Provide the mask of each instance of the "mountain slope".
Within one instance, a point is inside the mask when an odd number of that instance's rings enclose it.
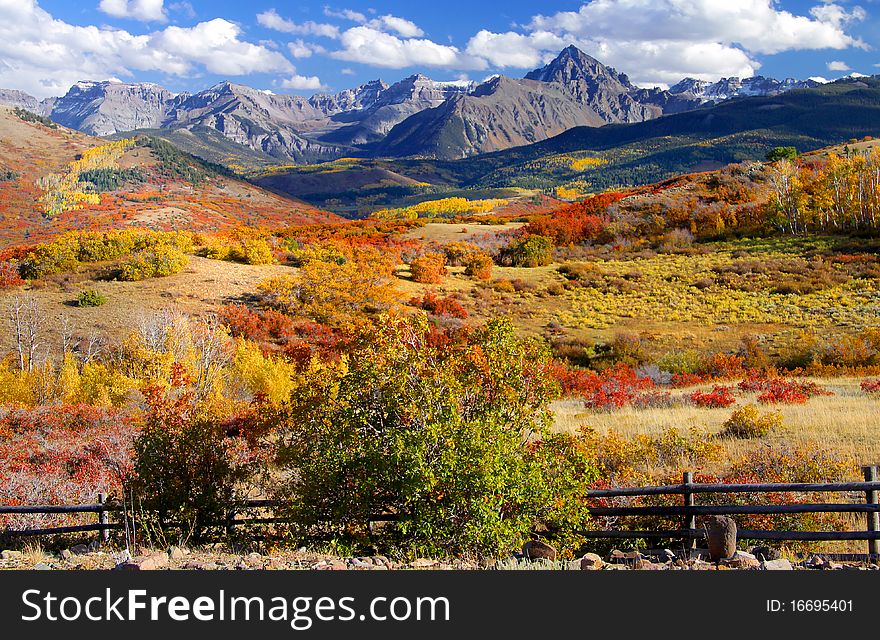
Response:
[[[6,107],[0,107],[0,218],[0,245],[39,239],[76,229],[102,229],[134,226],[158,229],[186,229],[209,232],[242,225],[278,227],[339,220],[335,216],[299,201],[289,199],[216,171],[167,143],[146,138],[126,144],[124,150],[116,155],[108,154],[98,170],[74,175],[72,163],[89,150],[111,146],[106,141],[61,127],[51,128],[38,123],[25,122]],[[81,201],[78,206],[50,215],[46,211],[44,198],[50,185],[59,182],[52,176],[76,178],[71,189],[96,194],[95,201]]]
[[[610,162],[579,175],[596,190],[621,185],[645,184],[699,168],[752,159],[761,159],[774,146],[795,146],[803,152],[861,137],[880,135],[880,77],[842,80],[810,89],[795,90],[770,97],[738,98],[709,107],[628,125],[613,124],[598,128],[578,127],[540,143],[439,165],[446,174],[454,176],[459,184],[489,186],[547,186],[540,182],[540,170],[534,163],[554,156],[576,154],[601,157]],[[436,173],[438,164],[429,162],[401,162],[400,170],[417,177],[422,173]],[[570,172],[569,179],[578,173]]]
[[[381,156],[426,156],[444,159],[455,159],[532,143],[549,138],[578,125],[596,127],[611,123],[640,122],[662,116],[666,103],[674,104],[682,109],[699,105],[696,99],[660,99],[661,91],[644,91],[632,85],[627,76],[603,64],[571,45],[546,66],[531,72],[522,80],[498,76],[478,86],[472,93],[449,100],[440,107],[418,113],[394,128],[371,152]]]

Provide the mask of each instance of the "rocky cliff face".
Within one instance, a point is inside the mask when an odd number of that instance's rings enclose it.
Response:
[[[464,157],[544,140],[576,126],[600,126],[611,123],[641,122],[664,114],[662,105],[639,101],[640,92],[624,74],[604,65],[572,46],[567,48],[549,64],[528,74],[521,80],[498,76],[477,87],[469,94],[459,96],[436,108],[416,114],[393,129],[375,149],[378,154],[401,155],[426,155],[448,159]]]
[[[710,82],[691,78],[687,78],[669,88],[669,93],[676,96],[694,99],[703,104],[710,102],[719,102],[737,97],[750,96],[771,96],[795,89],[812,88],[820,85],[817,81],[809,80],[801,81],[790,78],[781,81],[761,76],[756,76],[752,78],[741,79],[736,77],[723,78],[715,82]]]
[[[94,135],[101,136],[138,129],[161,127],[167,118],[169,111],[186,98],[186,94],[176,95],[157,85],[149,83],[129,84],[109,82],[79,82],[70,89],[66,95],[58,99],[51,108],[50,117],[59,124]]]

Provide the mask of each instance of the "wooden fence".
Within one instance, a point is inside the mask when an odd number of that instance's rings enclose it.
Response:
[[[863,468],[865,482],[823,483],[710,484],[695,483],[693,472],[684,472],[682,484],[673,485],[591,490],[588,496],[595,499],[668,495],[682,495],[682,505],[610,507],[594,507],[589,510],[594,517],[621,517],[644,516],[682,517],[682,527],[674,530],[594,530],[583,532],[586,537],[601,539],[658,539],[683,540],[690,545],[705,536],[705,530],[696,526],[696,516],[721,515],[764,515],[830,513],[864,513],[867,517],[865,531],[822,531],[738,530],[739,539],[794,541],[867,541],[867,551],[870,556],[880,556],[880,483],[877,466],[867,466]],[[81,505],[0,506],[0,514],[44,514],[95,513],[98,520],[95,524],[24,530],[5,530],[4,534],[14,536],[30,536],[99,531],[104,541],[108,541],[110,531],[124,528],[123,524],[109,522],[109,512],[122,512],[122,507],[107,503],[102,493],[97,503]],[[858,493],[865,502],[806,503],[775,505],[698,505],[695,497],[706,494],[757,493]],[[269,500],[244,500],[236,503],[225,522],[216,524],[231,532],[235,527],[286,522],[283,517],[256,517],[238,518],[238,514],[255,509],[270,509],[284,506],[282,502]],[[393,520],[394,515],[375,516],[374,522]]]

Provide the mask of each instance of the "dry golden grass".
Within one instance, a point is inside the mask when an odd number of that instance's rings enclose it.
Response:
[[[775,405],[761,406],[766,410],[777,410],[784,416],[783,428],[765,438],[746,440],[724,439],[719,441],[725,448],[727,460],[718,464],[722,467],[761,446],[810,445],[853,457],[860,464],[876,464],[880,462],[880,400],[862,392],[859,387],[861,378],[813,379],[834,393],[833,396],[816,397],[801,405]],[[738,404],[730,408],[709,409],[686,405],[664,408],[634,409],[629,407],[611,412],[594,411],[585,408],[580,400],[565,400],[554,403],[555,430],[573,432],[584,424],[603,432],[612,430],[626,437],[634,437],[641,434],[656,435],[671,427],[684,431],[694,426],[714,435],[720,432],[724,423],[737,406],[755,401],[755,394],[737,393]],[[688,393],[693,389],[677,391],[672,395]],[[717,467],[706,471],[720,471]]]
[[[501,225],[487,225],[471,223],[438,223],[431,222],[419,228],[413,229],[405,234],[405,238],[429,242],[446,243],[460,241],[468,241],[478,236],[501,231],[518,229],[525,223],[509,223]]]

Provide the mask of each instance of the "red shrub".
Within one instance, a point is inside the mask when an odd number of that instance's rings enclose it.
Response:
[[[595,196],[578,203],[572,204],[561,208],[549,215],[540,216],[532,219],[525,229],[528,234],[550,237],[556,246],[563,246],[598,239],[604,231],[606,222],[604,217],[609,206],[623,198],[624,194],[614,192]]]
[[[681,388],[698,385],[703,383],[706,381],[701,375],[688,373],[677,373],[672,376],[670,384],[674,388]]]
[[[15,287],[25,284],[25,282],[21,277],[17,265],[11,262],[0,262],[0,289]]]
[[[873,380],[866,380],[861,383],[861,388],[863,392],[868,393],[880,393],[880,379]]]
[[[743,376],[745,372],[744,365],[744,358],[736,355],[732,355],[721,353],[716,353],[710,357],[701,365],[699,373],[714,379],[725,379],[738,378]]]
[[[806,402],[812,397],[833,395],[833,393],[813,382],[806,381],[790,380],[783,378],[763,378],[753,377],[741,381],[738,386],[742,391],[760,392],[758,401],[765,404],[802,404]]]
[[[695,391],[689,395],[689,399],[697,406],[705,408],[721,408],[728,407],[736,403],[736,398],[732,395],[730,387],[715,385],[710,392]]]
[[[417,307],[437,316],[443,316],[464,319],[468,318],[468,313],[457,300],[450,296],[441,298],[431,292],[426,292],[422,298],[414,297],[409,301],[410,305]]]
[[[654,383],[650,378],[638,376],[630,366],[620,364],[599,373],[592,371],[572,368],[556,362],[552,373],[563,389],[565,395],[583,396],[586,407],[609,410],[631,405],[645,390],[654,389]]]

